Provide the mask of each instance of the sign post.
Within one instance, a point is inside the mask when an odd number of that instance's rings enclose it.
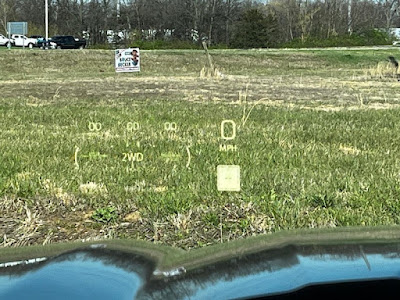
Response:
[[[140,72],[140,52],[139,48],[129,48],[127,49],[116,49],[115,52],[115,69],[117,73],[122,72]]]

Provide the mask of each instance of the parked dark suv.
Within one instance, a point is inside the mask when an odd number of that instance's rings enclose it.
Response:
[[[73,36],[55,36],[51,38],[51,42],[53,42],[57,44],[57,49],[82,49],[86,47],[86,41],[87,40],[74,38]]]

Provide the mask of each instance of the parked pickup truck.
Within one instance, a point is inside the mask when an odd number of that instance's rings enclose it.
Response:
[[[53,42],[57,44],[57,49],[82,49],[86,47],[86,41],[87,40],[74,38],[73,36],[54,36],[51,38],[51,42]]]
[[[13,34],[11,37],[11,43],[16,46],[23,47],[27,47],[32,48],[37,44],[37,40],[33,38],[29,38],[24,35],[17,34]]]

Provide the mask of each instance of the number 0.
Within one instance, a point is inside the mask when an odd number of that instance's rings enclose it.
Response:
[[[225,140],[231,140],[235,139],[236,135],[236,123],[232,120],[225,120],[221,122],[221,138]],[[232,129],[230,130],[232,131],[230,136],[226,135],[226,131],[225,127],[227,124],[231,124]]]
[[[102,127],[101,123],[97,122],[89,122],[89,131],[93,132],[94,131],[100,131]]]

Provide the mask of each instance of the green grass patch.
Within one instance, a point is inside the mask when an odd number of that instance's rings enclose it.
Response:
[[[309,228],[329,228],[353,226],[386,226],[399,224],[400,171],[399,167],[400,124],[398,82],[392,79],[369,77],[362,72],[387,58],[393,50],[374,51],[370,50],[269,51],[211,50],[214,62],[223,73],[222,78],[200,78],[200,71],[207,63],[204,53],[196,50],[168,51],[142,51],[143,72],[139,74],[114,74],[112,52],[103,50],[63,51],[32,51],[6,51],[0,54],[0,86],[2,90],[0,97],[0,193],[4,224],[0,229],[1,243],[7,247],[71,240],[88,240],[102,238],[133,238],[190,249],[254,235]],[[222,192],[217,190],[217,169],[219,165],[240,165],[241,192]],[[233,134],[232,122],[236,133],[233,140],[225,140],[223,136]],[[221,129],[227,119],[229,125]]]

